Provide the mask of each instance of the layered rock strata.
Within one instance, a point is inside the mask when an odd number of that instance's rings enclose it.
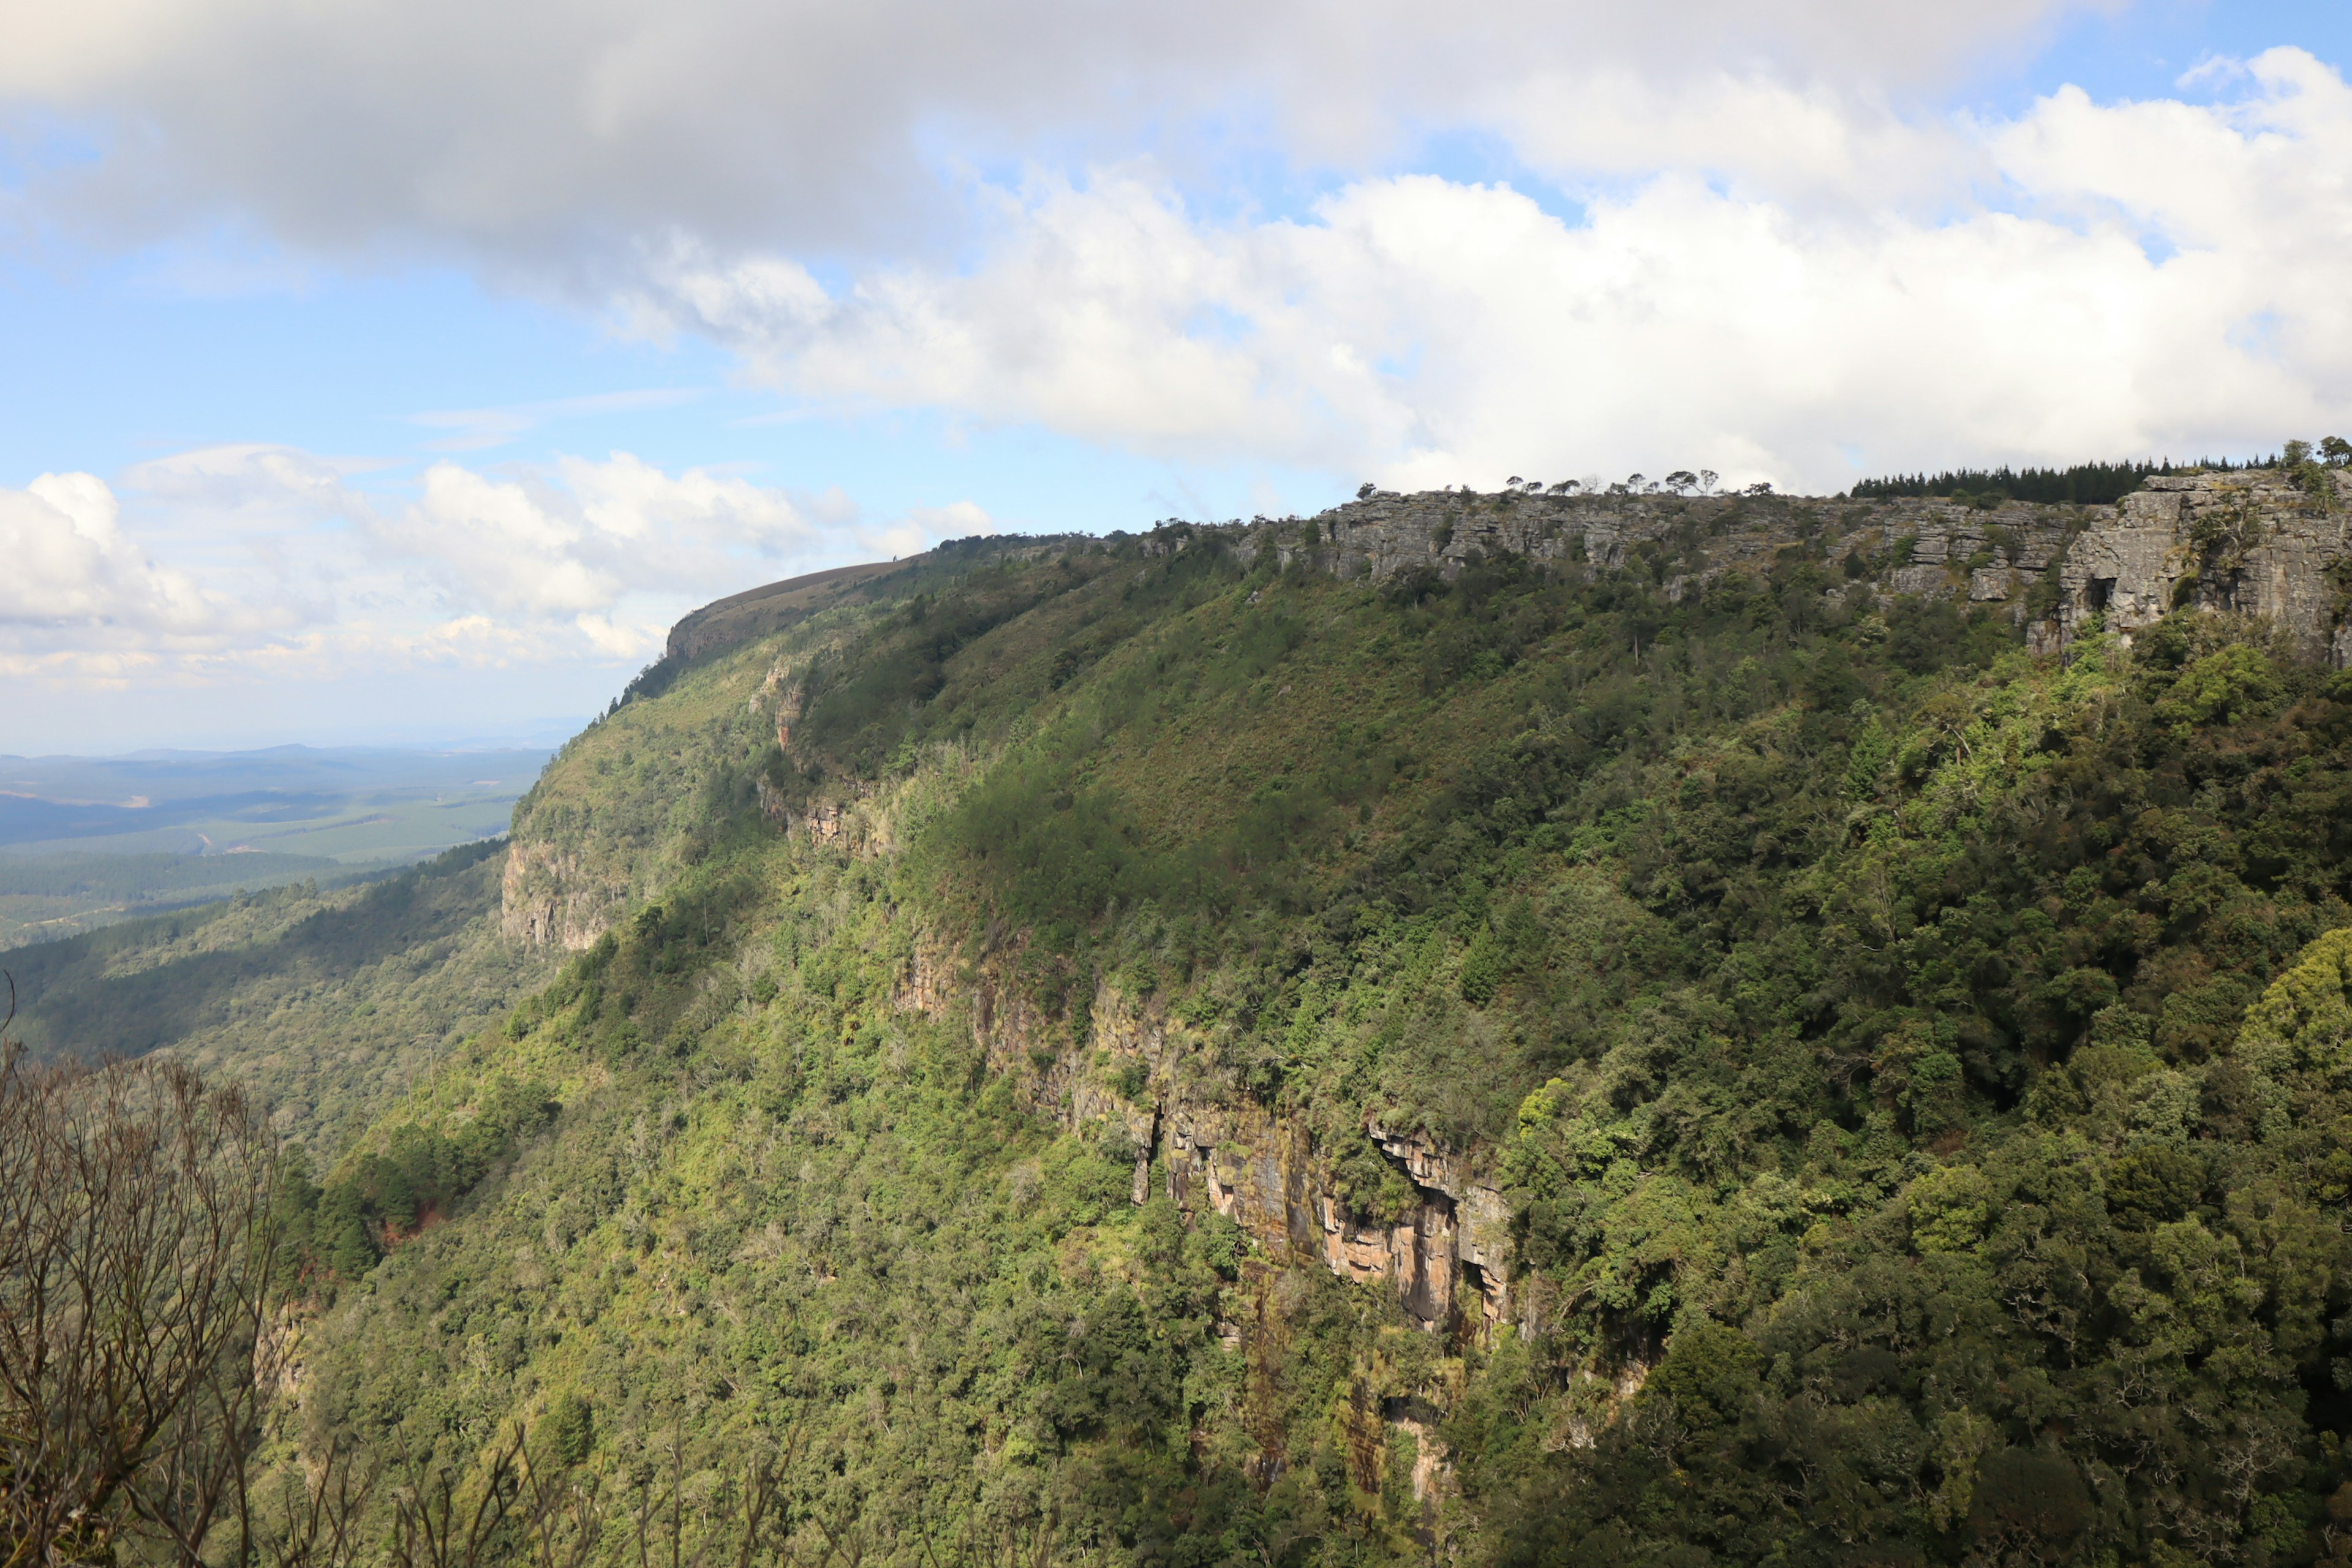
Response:
[[[1622,496],[1425,492],[1409,496],[1381,493],[1309,519],[1234,525],[1234,545],[1248,560],[1272,550],[1282,565],[1380,580],[1420,568],[1452,576],[1475,559],[1508,554],[1544,563],[1574,563],[1594,571],[1622,570],[1645,543],[1677,563],[1695,553],[1705,564],[1664,579],[1672,597],[1729,572],[1768,570],[1786,547],[1812,545],[1835,560],[1854,552],[1865,560],[1864,585],[1885,593],[1999,602],[2011,600],[2064,552],[2068,540],[2091,520],[2085,509],[2009,503],[1989,510],[1939,499],[1860,502],[1750,496]]]
[[[610,879],[585,874],[578,853],[563,849],[552,842],[519,834],[509,846],[501,882],[501,928],[503,935],[531,947],[557,947],[576,952],[590,946],[625,912],[626,888]]]
[[[1064,1122],[1122,1125],[1136,1152],[1132,1202],[1150,1199],[1155,1165],[1167,1195],[1190,1213],[1217,1212],[1233,1220],[1277,1262],[1324,1266],[1346,1279],[1385,1283],[1425,1329],[1482,1334],[1521,1310],[1511,1290],[1507,1202],[1463,1154],[1418,1133],[1370,1125],[1366,1131],[1411,1182],[1415,1199],[1391,1223],[1353,1213],[1332,1183],[1327,1163],[1301,1130],[1263,1107],[1187,1084],[1183,1068],[1201,1055],[1200,1044],[1150,1007],[1138,1007],[1107,988],[1096,997],[1088,1038],[1073,1049],[1060,1023],[1037,1016],[1018,988],[1000,978],[1004,965],[987,958],[960,975],[943,946],[919,946],[898,994],[898,1006],[940,1016],[967,1004],[972,1029],[994,1068],[1023,1081],[1034,1104],[1056,1107]],[[1109,1087],[1099,1065],[1134,1064],[1150,1089],[1134,1100]],[[999,958],[1017,955],[1017,937]]]
[[[2304,488],[2278,470],[2257,470],[2154,478],[2075,540],[2061,572],[2063,595],[2054,619],[2063,637],[2078,634],[2095,616],[2126,636],[2181,607],[2249,615],[2274,621],[2305,656],[2345,667],[2352,648],[2346,621],[2344,574],[2352,512],[2326,482]]]

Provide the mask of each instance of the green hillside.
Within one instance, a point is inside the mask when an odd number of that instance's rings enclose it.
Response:
[[[81,936],[0,952],[19,1008],[13,1033],[37,1054],[134,1057],[168,1047],[207,1072],[222,1072],[265,1093],[289,1138],[331,1153],[428,1073],[437,1056],[503,1014],[553,967],[498,940],[499,845],[482,844],[453,849],[421,866],[362,884],[320,890],[313,880],[112,925]]]
[[[974,542],[845,589],[783,629],[668,660],[565,749],[516,809],[511,847],[363,890],[93,935],[52,964],[31,1020],[59,1048],[133,1008],[278,1094],[317,1156],[299,1208],[308,1289],[299,1381],[267,1450],[283,1467],[336,1453],[467,1473],[520,1421],[541,1470],[595,1483],[586,1558],[634,1563],[656,1518],[709,1562],[1262,1563],[2295,1563],[2338,1560],[2352,1526],[2352,678],[2294,658],[2263,622],[2196,612],[2034,656],[2008,605],[1849,594],[1912,558],[1878,520],[1771,500],[1733,504],[1769,544],[1703,576],[1697,530],[1591,565],[1472,558],[1462,570],[1345,578],[1208,530],[1020,547]],[[740,1542],[744,1491],[770,1461],[782,1479],[758,1540]],[[396,1075],[354,1014],[399,1010]]]

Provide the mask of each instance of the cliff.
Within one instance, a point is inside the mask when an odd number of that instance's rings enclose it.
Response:
[[[1779,550],[1820,542],[1832,558],[1855,557],[1853,592],[2010,605],[2021,620],[2032,618],[2035,646],[2054,648],[2098,618],[2126,635],[2184,605],[2270,619],[2308,657],[2344,666],[2352,655],[2347,624],[2347,507],[2273,468],[2154,477],[2112,509],[2007,502],[1990,510],[1951,500],[1848,501],[1814,498],[1384,494],[1337,508],[1302,524],[1262,523],[1239,531],[1243,547],[1339,575],[1383,579],[1420,568],[1454,574],[1473,560],[1501,555],[1602,571],[1623,569],[1643,547],[1696,546],[1705,564],[1664,578],[1670,598],[1731,571],[1764,572]],[[2054,593],[2028,611],[2028,591],[2055,567]]]
[[[2271,618],[2309,656],[2342,664],[2352,647],[2336,574],[2345,552],[2343,519],[2270,471],[2159,478],[2114,509],[1737,496],[1376,495],[1310,519],[1161,528],[1135,547],[1147,562],[1223,549],[1243,563],[1386,584],[1420,570],[1445,581],[1484,562],[1516,558],[1579,579],[1633,574],[1675,605],[1735,580],[1767,582],[1794,556],[1831,569],[1811,591],[1845,616],[1885,615],[1906,600],[1986,610],[2021,626],[2031,647],[2057,652],[2101,622],[2123,638],[2182,605]],[[1383,1279],[1413,1319],[1428,1329],[1486,1328],[1532,1310],[1512,1300],[1508,1215],[1490,1150],[1459,1150],[1424,1132],[1365,1123],[1370,1138],[1411,1185],[1411,1203],[1390,1221],[1373,1224],[1349,1207],[1310,1132],[1277,1112],[1182,1088],[1181,1063],[1205,1048],[1195,1031],[1106,989],[1090,1012],[1094,1028],[1077,1040],[1019,1003],[1019,982],[998,963],[949,979],[956,932],[920,937],[901,1004],[943,1018],[973,995],[972,1028],[992,1064],[1066,1127],[1109,1114],[1126,1125],[1137,1151],[1134,1202],[1144,1202],[1154,1161],[1178,1205],[1230,1216],[1277,1260],[1315,1263],[1349,1280]],[[665,833],[622,812],[564,809],[551,788],[520,809],[505,879],[504,930],[523,942],[584,950],[677,875],[688,859],[647,852]],[[725,600],[682,621],[671,636],[671,655],[702,660],[766,641],[813,606],[893,568],[874,566],[816,574]],[[763,818],[817,847],[868,858],[894,840],[894,812],[855,779],[805,797],[788,797],[767,771],[752,778]],[[724,724],[739,749],[772,737],[788,760],[819,656],[808,651],[776,658]],[[682,779],[705,769],[717,708],[690,703],[683,718],[673,701],[653,765]],[[1159,1089],[1147,1104],[1108,1093],[1102,1062],[1134,1061]],[[578,763],[591,769],[645,768],[627,742],[591,733]],[[1089,545],[1078,540],[1014,546],[1020,559],[1042,561]],[[590,831],[605,840],[601,851],[574,841]]]
[[[559,974],[491,1028],[433,1041],[431,1065],[320,1183],[306,1257],[322,1291],[285,1470],[335,1451],[465,1467],[488,1432],[563,1419],[563,1461],[604,1497],[682,1497],[686,1554],[740,1560],[723,1506],[778,1464],[777,1556],[1279,1563],[1573,1562],[2322,1562],[2352,1428],[2352,1242],[2342,1227],[2352,880],[2352,683],[2327,666],[2333,643],[2331,514],[2271,476],[2202,476],[2105,510],[1746,497],[1377,497],[1320,517],[940,550],[740,642],[709,619],[678,664],[570,744],[518,813],[504,919]],[[583,1560],[627,1560],[622,1527]]]
[[[2352,658],[2339,579],[2351,547],[2345,506],[2273,468],[2154,477],[2114,508],[1923,499],[1852,501],[1841,498],[1383,491],[1307,519],[1162,526],[1142,542],[1145,558],[1167,555],[1195,539],[1219,539],[1246,561],[1270,551],[1282,566],[1381,582],[1418,569],[1452,576],[1474,561],[1508,557],[1582,572],[1615,572],[1648,559],[1674,563],[1658,576],[1671,601],[1730,572],[1768,573],[1780,551],[1803,548],[1843,564],[1850,585],[1832,592],[2006,605],[2020,620],[2032,619],[2037,645],[2053,647],[2097,616],[2126,633],[2185,605],[2271,618],[2311,658]],[[816,573],[724,598],[682,619],[669,635],[667,658],[690,661],[772,634],[858,586],[934,561],[926,556]],[[1008,557],[1035,559],[1086,544],[1076,536],[1054,542],[989,541]],[[2029,607],[2030,590],[2047,577],[2052,592]],[[961,562],[975,541],[951,549]]]
[[[2340,668],[2352,658],[2352,632],[2346,620],[2347,508],[2324,492],[2304,489],[2275,469],[2153,478],[2082,536],[2066,556],[2057,626],[2073,634],[2098,615],[2106,626],[2128,634],[2180,607],[2255,616],[2277,625],[2306,658],[2329,660]]]

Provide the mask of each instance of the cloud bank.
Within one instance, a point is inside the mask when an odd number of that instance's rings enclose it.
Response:
[[[413,245],[593,276],[614,246],[674,228],[722,247],[836,251],[939,233],[942,172],[1025,165],[1065,168],[1150,153],[1208,176],[1231,153],[1345,172],[1412,153],[1426,132],[1472,124],[1509,137],[1534,167],[1562,173],[1703,165],[1801,185],[1839,184],[1874,170],[1913,179],[1917,153],[1896,135],[1901,94],[2021,46],[2064,15],[2116,7],[2076,0],[1982,0],[1972,5],[1889,5],[1871,0],[1496,0],[1440,7],[1400,0],[1205,0],[1186,6],[1102,5],[1092,0],[876,0],[851,7],[809,0],[520,0],[488,8],[446,0],[362,0],[325,7],[278,0],[95,0],[15,16],[0,65],[0,100],[81,128],[103,156],[60,171],[53,189],[85,219],[131,233],[218,211],[247,216],[295,244],[340,251]]]
[[[1813,0],[1412,5],[1391,0],[1110,8],[1074,0],[827,6],[726,0],[459,8],[442,0],[314,8],[278,0],[121,0],[41,12],[0,62],[0,104],[79,128],[97,153],[44,163],[25,189],[54,223],[127,236],[227,218],[323,258],[432,256],[603,312],[632,332],[705,334],[803,406],[822,410],[926,408],[1198,463],[1273,462],[1391,483],[1488,482],[1527,468],[1704,462],[1727,473],[1832,489],[1864,468],[2268,446],[2292,429],[2347,423],[2351,342],[2329,271],[2352,217],[2344,181],[2352,103],[2336,69],[2292,47],[2208,71],[2182,99],[2105,105],[2067,89],[2000,121],[1938,106],[1958,72],[2012,56],[2086,5],[2014,0],[1957,8]],[[1433,136],[1493,137],[1523,170],[1514,189],[1413,168]],[[498,444],[531,415],[441,415],[450,450]],[[1265,212],[1265,159],[1321,195]],[[593,528],[565,574],[596,574]]]
[[[625,668],[657,656],[667,626],[682,612],[752,581],[774,580],[848,556],[914,553],[945,532],[988,531],[986,513],[967,505],[873,521],[840,492],[809,495],[694,468],[669,473],[625,452],[494,475],[441,460],[404,487],[360,488],[352,466],[283,447],[244,446],[201,448],[134,467],[121,479],[123,493],[86,472],[44,476],[23,490],[0,489],[0,553],[22,567],[0,577],[0,672],[118,685],[131,675],[180,682],[262,671],[324,679],[385,664],[487,667],[582,661]]]
[[[1517,190],[1410,174],[1350,183],[1301,220],[1210,223],[1139,176],[1039,184],[1007,213],[976,266],[879,268],[835,291],[774,257],[729,260],[684,243],[649,258],[636,310],[728,342],[777,385],[808,399],[991,410],[1102,440],[1202,459],[1232,451],[1406,484],[1480,483],[1610,458],[1622,468],[1705,461],[1728,474],[1835,490],[1868,467],[2268,447],[2291,431],[2352,423],[2352,302],[2336,281],[2352,217],[2352,93],[2332,68],[2284,47],[2250,62],[2247,94],[2225,103],[2096,104],[2070,89],[2015,121],[1968,127],[1994,196],[1957,216],[1803,205],[1663,173],[1561,217]]]

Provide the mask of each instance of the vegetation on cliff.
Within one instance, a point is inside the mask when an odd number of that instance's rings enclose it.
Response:
[[[497,1025],[468,1035],[289,1201],[316,1301],[273,1462],[353,1454],[479,1477],[514,1425],[596,1504],[575,1526],[589,1557],[627,1561],[656,1500],[683,1497],[680,1551],[915,1563],[1083,1556],[1133,1563],[2303,1562],[2336,1559],[2351,1515],[2352,1283],[2341,1209],[2351,1189],[2352,679],[2289,659],[2263,625],[2199,614],[2031,657],[2008,610],[1853,592],[1901,556],[1853,557],[1804,506],[1763,500],[1785,543],[1755,570],[1686,582],[1682,542],[1636,544],[1621,570],[1482,561],[1459,573],[1341,582],[1181,529],[878,579],[776,635],[681,665],[574,741],[518,811],[516,849],[608,928]],[[1429,1298],[1329,1268],[1334,1238],[1427,1226],[1443,1205],[1392,1152],[1406,1140],[1480,1174],[1508,1207],[1508,1287]],[[1307,1235],[1184,1184],[1168,1125],[1217,1117],[1295,1185]]]

